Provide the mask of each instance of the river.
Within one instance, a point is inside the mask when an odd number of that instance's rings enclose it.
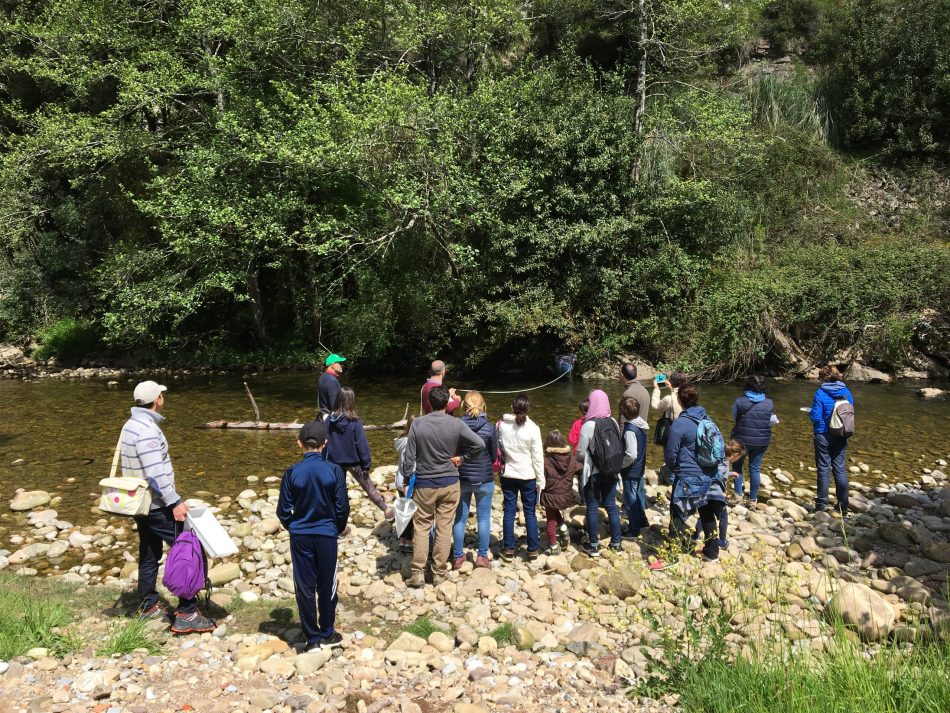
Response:
[[[6,509],[17,488],[41,489],[63,498],[55,507],[61,518],[80,525],[90,523],[99,479],[107,476],[115,443],[131,402],[132,382],[111,388],[103,381],[48,381],[26,382],[0,381],[0,526],[0,549],[6,544],[4,533],[18,530],[24,516]],[[254,416],[239,375],[206,377],[182,376],[168,378],[165,427],[181,493],[187,497],[199,492],[234,496],[247,486],[247,476],[279,476],[296,458],[293,432],[248,432],[203,430],[199,426],[214,419],[251,420]],[[892,384],[856,384],[851,387],[856,400],[857,430],[849,449],[850,459],[867,463],[873,472],[852,477],[869,485],[884,481],[908,481],[937,458],[947,457],[947,436],[950,431],[950,401],[921,399],[914,394],[920,383],[900,382]],[[816,386],[812,381],[774,381],[768,388],[781,423],[773,429],[774,438],[763,465],[764,472],[779,466],[793,475],[798,485],[814,487],[814,474],[806,470],[813,462],[810,422],[800,407],[809,406]],[[247,377],[265,421],[307,420],[315,411],[317,373],[281,373]],[[357,390],[357,407],[365,423],[388,423],[401,419],[407,403],[417,410],[421,379],[372,379],[345,375],[343,380]],[[618,382],[575,382],[563,381],[532,393],[532,416],[544,432],[553,427],[566,432],[577,415],[577,403],[593,388],[604,388],[615,404],[624,387]],[[701,402],[727,435],[731,425],[730,406],[742,387],[737,384],[701,385]],[[394,464],[393,431],[369,432],[374,465]],[[515,380],[460,379],[457,387],[491,390],[516,389],[545,381],[526,378]],[[509,404],[511,396],[486,394],[490,416],[497,419]],[[659,466],[659,448],[650,446],[649,466]]]

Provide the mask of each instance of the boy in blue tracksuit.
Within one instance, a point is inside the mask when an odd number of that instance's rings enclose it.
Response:
[[[297,443],[304,453],[301,461],[286,470],[282,480],[277,509],[277,517],[290,534],[290,546],[297,605],[302,628],[307,638],[306,650],[342,646],[342,637],[334,628],[337,600],[337,561],[338,539],[346,527],[350,509],[344,471],[337,465],[327,462],[323,453],[326,442],[326,428],[323,422],[309,421],[299,432]]]
[[[827,510],[830,477],[833,473],[836,487],[836,509],[843,515],[847,514],[849,501],[849,485],[846,464],[847,439],[831,435],[828,428],[836,401],[846,400],[853,406],[854,398],[842,380],[842,376],[835,366],[824,366],[819,373],[819,378],[822,384],[815,394],[809,416],[813,424],[814,444],[817,474],[817,494],[815,504],[815,510]]]

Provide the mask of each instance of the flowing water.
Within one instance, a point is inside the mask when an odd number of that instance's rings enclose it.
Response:
[[[41,489],[63,498],[56,507],[61,518],[79,525],[92,523],[98,480],[107,476],[116,440],[131,403],[132,382],[111,389],[103,381],[43,381],[31,382],[1,381],[0,390],[0,549],[6,544],[2,531],[16,532],[25,515],[8,511],[7,504],[17,488]],[[199,428],[211,419],[252,420],[254,415],[239,376],[171,377],[163,415],[180,494],[188,498],[198,492],[234,496],[247,486],[247,476],[279,476],[296,458],[293,432],[218,431]],[[849,457],[882,472],[852,476],[869,484],[911,480],[936,459],[946,457],[950,420],[950,401],[922,400],[914,394],[920,384],[902,382],[888,385],[854,385],[858,430],[849,447]],[[792,474],[799,485],[814,487],[814,474],[806,470],[813,462],[810,422],[799,407],[810,406],[815,384],[809,381],[773,382],[769,390],[781,423],[773,428],[774,439],[763,464],[764,472],[779,466]],[[315,412],[317,373],[283,373],[247,378],[265,421],[307,420]],[[417,410],[422,379],[372,379],[343,377],[357,391],[357,407],[365,424],[388,424],[401,418],[407,405]],[[566,433],[577,414],[577,403],[593,388],[604,388],[615,404],[624,387],[618,382],[563,381],[530,393],[533,403],[532,417],[545,432],[554,427]],[[727,435],[731,426],[730,405],[741,392],[741,385],[701,385],[701,402]],[[374,466],[395,463],[392,431],[369,432]],[[533,384],[528,377],[519,382],[473,378],[455,386],[488,390],[515,389]],[[491,418],[501,417],[512,396],[485,394]],[[659,447],[650,446],[649,465],[656,468],[660,462]]]

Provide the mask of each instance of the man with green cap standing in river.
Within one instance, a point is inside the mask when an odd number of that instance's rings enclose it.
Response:
[[[342,364],[347,359],[335,353],[331,353],[325,360],[326,369],[319,379],[318,388],[318,405],[319,411],[318,420],[325,420],[334,409],[336,398],[342,387],[339,381],[339,376],[343,370]]]

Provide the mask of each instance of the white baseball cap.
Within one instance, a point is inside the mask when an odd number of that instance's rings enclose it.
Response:
[[[138,405],[144,405],[153,403],[158,398],[161,393],[166,391],[167,387],[150,380],[139,383],[135,388],[133,394],[134,401]]]

